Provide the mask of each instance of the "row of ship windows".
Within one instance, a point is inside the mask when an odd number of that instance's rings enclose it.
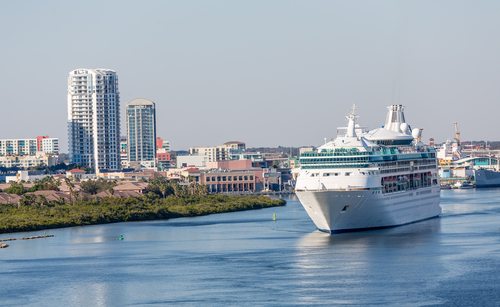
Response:
[[[381,173],[393,173],[402,172],[406,172],[410,171],[410,167],[403,167],[401,168],[396,168],[381,170]],[[434,163],[433,165],[422,166],[418,166],[414,168],[417,170],[434,169],[436,169],[436,165]]]
[[[300,164],[312,164],[328,162],[368,162],[370,158],[366,157],[355,157],[351,158],[326,158],[306,159],[300,159]]]
[[[343,174],[341,173],[335,172],[337,173],[323,173],[322,176],[325,177],[336,176],[340,176]],[[375,175],[376,173],[377,172],[368,171],[366,172],[359,172],[359,174],[364,175]],[[310,177],[319,177],[320,175],[320,173],[311,173]],[[352,172],[346,172],[345,171],[344,176],[351,176]]]
[[[301,165],[301,168],[304,169],[315,169],[334,168],[365,168],[369,167],[369,164],[333,164],[331,165]]]

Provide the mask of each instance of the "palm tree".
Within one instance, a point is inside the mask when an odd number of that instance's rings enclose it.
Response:
[[[75,200],[75,205],[78,198],[79,194],[76,190],[74,191],[73,192],[72,190],[71,195],[74,196]]]
[[[19,201],[18,208],[21,206],[25,206],[29,204],[29,202],[26,194],[22,195],[22,196]]]
[[[176,197],[178,197],[183,194],[182,193],[180,185],[176,182],[172,182],[171,185],[171,186],[174,191],[175,198]]]
[[[57,201],[58,201],[59,205],[64,205],[65,201],[66,200],[62,197],[59,197]]]
[[[70,190],[69,199],[70,205],[72,205],[72,197],[74,185],[73,182],[72,184],[70,178],[65,178],[65,181]]]
[[[44,195],[40,195],[38,196],[40,201],[40,206],[44,206],[48,203],[47,200],[46,196]]]
[[[202,185],[201,187],[201,191],[202,195],[208,195],[208,186],[206,185]]]
[[[36,195],[30,194],[23,194],[20,200],[20,205],[32,205],[36,200]]]
[[[163,196],[164,199],[166,196],[166,194],[170,187],[169,187],[168,183],[164,182],[160,184],[159,183],[158,187]]]

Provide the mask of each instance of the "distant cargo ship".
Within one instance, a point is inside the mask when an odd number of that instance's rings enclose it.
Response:
[[[474,175],[476,186],[476,188],[495,187],[499,187],[500,185],[500,171],[485,169],[475,169],[474,171]]]
[[[315,151],[305,152],[301,155],[296,186],[296,194],[309,216],[320,230],[331,233],[402,225],[439,216],[441,214],[438,164],[435,149],[424,146],[420,141],[421,130],[417,129],[411,130],[410,126],[405,122],[404,107],[400,105],[391,105],[389,111],[385,126],[371,131],[358,126],[355,122],[357,118],[355,106],[348,117],[348,126],[345,135],[339,136],[334,140],[323,145]]]

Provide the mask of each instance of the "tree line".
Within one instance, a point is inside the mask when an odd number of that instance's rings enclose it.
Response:
[[[0,204],[0,233],[38,230],[65,227],[128,221],[167,219],[179,217],[197,216],[217,213],[256,209],[285,205],[286,201],[282,199],[270,199],[269,197],[248,195],[240,196],[216,195],[175,195],[175,192],[167,196],[161,196],[151,191],[142,196],[124,198],[110,197],[86,199],[80,198],[71,203],[62,198],[49,203],[42,194],[36,201],[36,195],[25,195],[27,200],[16,204]]]

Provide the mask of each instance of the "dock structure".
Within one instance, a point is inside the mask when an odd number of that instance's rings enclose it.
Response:
[[[41,236],[37,236],[27,237],[23,237],[19,239],[21,240],[25,240],[36,239],[50,237],[54,237],[54,235],[43,235]]]
[[[1,239],[0,242],[9,241],[13,241],[18,239],[14,238],[9,238],[7,239]]]

